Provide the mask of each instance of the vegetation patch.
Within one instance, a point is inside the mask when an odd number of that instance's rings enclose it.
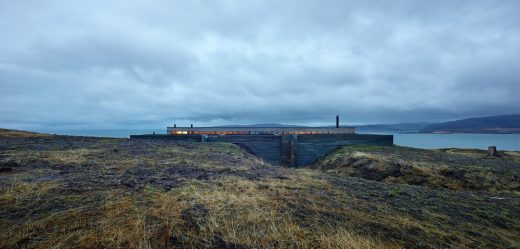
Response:
[[[515,153],[501,153],[499,157],[488,156],[485,151],[477,150],[452,149],[434,150],[426,150],[395,146],[390,147],[366,146],[344,146],[314,164],[312,168],[320,169],[324,171],[371,180],[402,184],[407,184],[455,190],[465,190],[499,192],[506,191],[520,192],[520,156]]]
[[[59,136],[31,137],[0,137],[0,162],[12,171],[0,172],[0,248],[347,248],[520,248],[520,195],[514,191],[455,191],[443,187],[435,188],[393,183],[404,178],[398,177],[391,181],[370,173],[371,180],[311,169],[295,169],[273,166],[249,154],[236,145],[215,143],[194,143]],[[358,161],[369,160],[381,147],[372,147],[363,151],[358,148],[355,152]],[[432,174],[422,163],[409,168],[410,173],[428,175]],[[374,164],[371,169],[383,172],[393,172],[393,165]],[[401,159],[398,151],[387,155]],[[415,157],[421,156],[423,151],[419,150]]]

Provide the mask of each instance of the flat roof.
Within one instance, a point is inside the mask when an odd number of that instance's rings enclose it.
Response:
[[[167,133],[176,134],[245,134],[330,134],[328,133],[337,134],[348,134],[355,133],[355,127],[251,127],[233,126],[228,127],[167,127]]]
[[[291,128],[295,129],[302,128],[308,128],[313,129],[318,128],[322,129],[341,128],[355,128],[355,126],[341,126],[337,127],[333,126],[317,127],[303,126],[262,126],[257,127],[253,126],[228,126],[208,127],[196,127],[198,126],[190,127],[182,127],[178,126],[176,127],[166,127],[169,128],[192,128],[209,129],[213,129],[218,128],[216,129],[229,128],[235,128],[233,129],[240,128],[254,129],[257,128],[279,128],[277,129],[284,128]]]

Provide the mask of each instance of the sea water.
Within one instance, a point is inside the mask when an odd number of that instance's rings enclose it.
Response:
[[[428,149],[449,148],[487,149],[488,146],[497,146],[497,150],[503,150],[520,151],[520,134],[435,134],[413,133],[396,133],[372,132],[372,134],[390,134],[394,135],[394,144],[403,146]]]

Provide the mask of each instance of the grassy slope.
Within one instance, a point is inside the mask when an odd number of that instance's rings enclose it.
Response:
[[[313,168],[321,169],[325,171],[339,173],[345,175],[359,177],[367,179],[392,183],[401,183],[438,188],[445,188],[453,190],[470,190],[496,192],[512,191],[518,193],[520,189],[520,154],[516,152],[500,152],[499,157],[488,156],[486,151],[479,150],[457,149],[427,150],[396,146],[389,147],[379,146],[346,146],[335,151],[315,164]]]
[[[220,247],[241,248],[342,248],[431,247],[520,247],[520,197],[515,191],[495,193],[468,191],[455,191],[380,182],[309,169],[296,170],[271,166],[244,152],[239,147],[228,144],[201,144],[53,136],[11,136],[0,130],[0,161],[4,169],[0,176],[0,248],[31,247],[114,247],[147,248],[167,247],[182,248]]]

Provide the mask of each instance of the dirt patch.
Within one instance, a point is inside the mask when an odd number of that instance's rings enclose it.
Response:
[[[183,218],[184,224],[188,229],[193,229],[197,231],[203,230],[206,225],[207,221],[208,209],[202,204],[195,204],[195,205],[186,209],[182,210],[181,215],[182,220]]]

